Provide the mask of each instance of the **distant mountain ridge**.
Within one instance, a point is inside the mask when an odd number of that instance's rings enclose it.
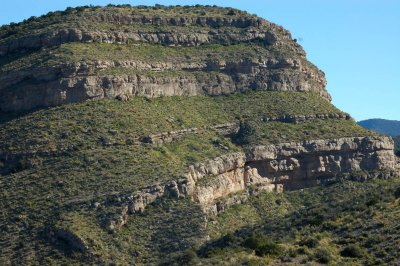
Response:
[[[368,129],[376,131],[382,134],[384,134],[392,136],[396,136],[400,135],[400,121],[395,120],[377,119],[369,119],[367,120],[359,121],[358,124]]]

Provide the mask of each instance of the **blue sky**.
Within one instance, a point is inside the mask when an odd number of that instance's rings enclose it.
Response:
[[[326,73],[329,91],[333,97],[333,103],[342,110],[348,112],[357,120],[361,120],[369,118],[380,118],[400,120],[400,0],[270,0],[254,1],[248,0],[180,1],[165,1],[161,0],[131,1],[127,0],[123,1],[59,0],[14,0],[3,2],[0,11],[0,24],[7,24],[11,22],[18,22],[31,16],[39,16],[49,11],[62,10],[69,6],[117,4],[148,5],[161,4],[166,5],[205,4],[236,7],[254,13],[268,20],[283,26],[292,32],[293,37],[298,39],[306,51],[310,60]]]

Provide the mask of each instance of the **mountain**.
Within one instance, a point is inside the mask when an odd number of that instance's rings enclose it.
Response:
[[[307,60],[305,52],[286,29],[240,10],[210,6],[110,6],[104,7],[85,6],[31,18],[21,23],[2,26],[0,30],[0,213],[0,265],[199,265],[242,264],[249,265],[315,263],[358,264],[394,264],[398,262],[398,228],[399,166],[392,139],[357,125],[351,117],[331,104],[323,72]]]
[[[399,136],[400,134],[400,121],[393,120],[379,119],[369,119],[367,120],[359,121],[358,124],[368,129],[373,130],[382,134],[393,136]]]

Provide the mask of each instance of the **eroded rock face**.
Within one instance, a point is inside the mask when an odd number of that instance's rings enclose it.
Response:
[[[137,71],[137,74],[104,75],[97,71],[96,65],[88,64],[70,64],[55,66],[48,68],[37,68],[29,70],[6,73],[0,73],[0,110],[5,111],[16,111],[27,110],[35,108],[52,106],[92,99],[111,98],[128,98],[134,96],[156,97],[167,96],[225,95],[248,90],[299,91],[313,91],[330,100],[330,96],[325,90],[326,82],[323,76],[315,70],[305,67],[282,67],[278,69],[265,67],[261,61],[248,66],[243,66],[244,62],[231,62],[235,67],[212,70],[207,65],[201,66],[187,66],[184,70],[178,66],[171,66],[171,70],[180,72],[172,76],[160,75],[159,67],[142,68],[136,64],[118,64],[120,68]],[[168,67],[163,67],[161,71],[170,71]],[[108,64],[106,69],[116,64]],[[146,70],[146,74],[140,74]],[[246,71],[246,67],[251,70]]]
[[[396,159],[393,150],[394,145],[393,140],[389,137],[361,137],[308,141],[300,143],[287,143],[275,145],[250,147],[247,151],[247,165],[258,169],[261,176],[271,178],[273,182],[283,184],[285,189],[297,189],[318,184],[320,180],[334,177],[344,173],[351,173],[359,171],[395,171]]]
[[[394,143],[390,137],[376,136],[305,141],[264,146],[257,146],[249,147],[245,153],[234,153],[218,157],[189,167],[188,171],[178,181],[171,181],[162,185],[158,184],[141,190],[127,197],[125,201],[127,207],[123,208],[123,212],[119,221],[112,221],[110,228],[114,230],[126,223],[128,214],[142,212],[148,204],[152,203],[161,197],[170,196],[177,198],[187,197],[201,205],[205,213],[214,215],[228,207],[246,200],[246,195],[234,195],[234,193],[244,191],[250,187],[260,190],[281,192],[285,190],[298,189],[318,185],[321,181],[341,175],[354,173],[361,170],[365,171],[368,179],[368,173],[386,172],[388,176],[398,173],[398,159],[393,153]]]

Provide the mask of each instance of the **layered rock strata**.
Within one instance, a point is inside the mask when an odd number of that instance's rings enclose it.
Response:
[[[382,171],[386,170],[393,172],[396,166],[396,158],[393,151],[394,144],[392,138],[380,136],[378,137],[357,137],[325,140],[305,141],[301,143],[288,143],[265,146],[255,146],[250,148],[246,151],[247,165],[257,169],[261,176],[267,177],[272,179],[274,183],[283,184],[285,189],[297,189],[309,186],[317,185],[321,179],[333,178],[344,173],[353,173],[359,171]]]
[[[111,221],[109,228],[113,230],[117,229],[124,225],[127,221],[129,214],[139,213],[144,211],[147,206],[162,197],[167,196],[177,198],[189,198],[201,205],[206,213],[215,213],[218,211],[216,199],[227,196],[232,193],[242,191],[247,187],[254,185],[262,187],[270,191],[277,190],[281,190],[280,186],[273,185],[268,178],[263,178],[258,175],[257,170],[249,167],[245,167],[246,158],[244,153],[233,153],[213,159],[197,165],[190,166],[187,172],[182,175],[178,180],[152,186],[145,188],[125,197],[122,201],[126,203],[122,207],[121,215],[115,220]]]
[[[334,178],[347,173],[355,173],[359,171],[373,172],[380,171],[387,172],[391,175],[396,174],[397,159],[393,152],[394,141],[389,137],[356,137],[346,138],[308,141],[249,147],[245,153],[235,153],[209,160],[203,163],[190,166],[188,170],[180,179],[163,184],[159,184],[146,188],[126,197],[123,201],[125,204],[118,219],[111,222],[110,229],[118,229],[127,222],[128,215],[144,211],[145,207],[161,197],[168,196],[179,198],[188,197],[202,206],[205,213],[216,214],[231,205],[243,201],[247,198],[235,196],[223,204],[218,203],[218,199],[227,198],[233,194],[255,186],[260,190],[275,191],[298,189],[316,185],[326,179]]]
[[[147,69],[120,66],[121,74],[106,75],[89,66],[67,66],[61,65],[0,74],[0,110],[6,112],[28,110],[39,107],[57,106],[58,105],[92,99],[111,98],[127,99],[134,96],[154,97],[169,96],[225,95],[250,90],[297,91],[313,91],[330,100],[330,95],[324,90],[319,88],[325,87],[326,82],[320,74],[307,67],[299,65],[285,65],[275,68],[264,64],[263,59],[254,59],[256,62],[228,62],[228,66],[215,67],[205,66],[201,68],[187,68],[183,70],[176,67],[170,72],[163,68],[161,72],[168,73],[163,75],[155,68],[143,73]],[[137,72],[130,74],[123,74],[123,72]]]

